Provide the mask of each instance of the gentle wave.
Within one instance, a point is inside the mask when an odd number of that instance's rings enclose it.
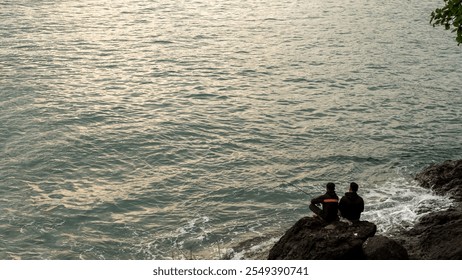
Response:
[[[408,177],[430,163],[461,156],[461,130],[459,52],[450,35],[428,25],[429,12],[434,8],[431,1],[388,1],[373,9],[361,2],[297,1],[282,2],[265,0],[242,3],[235,1],[153,1],[137,0],[89,1],[24,1],[2,1],[0,40],[0,206],[0,259],[158,259],[181,258],[238,258],[261,253],[285,229],[308,212],[307,203],[310,197],[323,193],[325,182],[336,181],[340,194],[351,181],[358,181],[369,204],[364,217],[376,223],[383,234],[390,234],[410,226],[425,213],[445,208],[450,202],[414,185]],[[290,184],[303,188],[310,196],[302,193]]]

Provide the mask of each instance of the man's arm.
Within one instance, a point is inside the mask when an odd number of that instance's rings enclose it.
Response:
[[[323,202],[324,200],[324,195],[322,195],[320,196],[315,198],[311,200],[311,203],[314,204],[319,204]]]

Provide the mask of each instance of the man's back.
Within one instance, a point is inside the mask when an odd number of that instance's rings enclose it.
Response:
[[[338,220],[338,197],[335,192],[336,191],[327,191],[325,194],[311,200],[312,205],[313,204],[317,204],[321,203],[322,205],[322,211],[320,214],[324,220],[330,222]]]
[[[339,205],[339,209],[342,217],[343,217],[349,220],[359,220],[361,214],[364,210],[364,202],[362,198],[355,192],[347,192],[341,199]]]

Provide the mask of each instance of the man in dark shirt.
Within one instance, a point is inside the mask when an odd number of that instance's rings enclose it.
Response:
[[[347,219],[352,222],[359,221],[361,213],[364,211],[364,202],[362,198],[357,194],[358,186],[355,182],[351,182],[349,192],[345,193],[345,194],[341,199],[339,204],[339,208],[341,216]]]
[[[338,215],[338,197],[335,192],[335,183],[328,183],[326,187],[326,192],[325,194],[311,200],[311,203],[309,207],[314,213],[328,222],[331,222],[339,220]],[[322,209],[321,209],[315,204],[322,204]]]

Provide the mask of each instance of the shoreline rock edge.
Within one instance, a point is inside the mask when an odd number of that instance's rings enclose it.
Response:
[[[419,222],[410,230],[401,233],[395,240],[382,236],[376,236],[376,225],[367,221],[352,224],[340,221],[329,224],[315,217],[304,217],[298,221],[290,228],[284,234],[269,251],[268,260],[298,260],[302,259],[313,260],[403,260],[407,259],[428,260],[462,260],[462,160],[448,160],[442,163],[432,165],[424,169],[415,176],[415,180],[423,187],[430,189],[439,195],[447,195],[454,200],[454,205],[447,210],[428,214],[421,218]]]

